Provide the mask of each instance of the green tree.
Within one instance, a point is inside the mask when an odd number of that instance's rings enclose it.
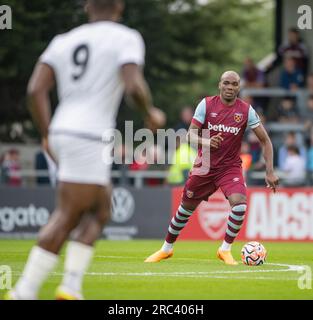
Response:
[[[56,34],[65,32],[85,20],[82,8],[76,0],[60,1],[62,0],[44,0],[46,1],[34,0],[30,1],[24,0],[7,0],[6,4],[12,8],[13,16],[13,30],[0,31],[0,101],[1,105],[0,112],[0,125],[5,123],[9,129],[11,123],[18,121],[24,121],[30,118],[25,101],[25,95],[27,83],[33,68],[39,56],[49,42]],[[1,141],[8,139],[8,133],[5,130],[0,137]]]
[[[242,61],[247,54],[258,60],[272,51],[273,43],[272,39],[273,11],[270,5],[273,0],[210,0],[204,5],[195,0],[125,0],[126,8],[123,23],[140,31],[145,39],[147,51],[145,73],[153,93],[155,104],[165,110],[169,119],[168,126],[173,125],[177,120],[179,110],[183,105],[190,104],[195,105],[203,95],[215,93],[219,75],[228,67],[240,71]],[[5,2],[13,8],[13,30],[0,31],[0,99],[1,103],[0,114],[0,124],[28,120],[29,116],[25,103],[25,91],[28,79],[39,55],[56,33],[63,33],[85,21],[81,1],[75,0],[62,1],[58,0],[8,0]],[[131,109],[123,108],[120,114],[120,121],[134,117]],[[138,125],[139,119],[135,118]]]
[[[155,0],[127,0],[128,10],[126,10],[125,20],[127,24],[141,31],[146,41],[147,49],[147,57],[146,74],[153,91],[156,104],[164,108],[169,116],[170,124],[174,123],[177,118],[177,113],[182,106],[188,104],[195,105],[204,94],[215,94],[219,75],[227,68],[236,69],[239,73],[244,59],[248,54],[256,59],[260,59],[272,51],[273,45],[272,34],[273,9],[270,5],[273,1],[210,0],[206,5],[200,5],[199,1],[193,0],[176,1],[168,0],[161,1]],[[258,44],[255,43],[255,39],[259,39]]]

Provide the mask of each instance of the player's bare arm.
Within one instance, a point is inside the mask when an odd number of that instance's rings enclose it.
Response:
[[[49,65],[42,63],[38,63],[35,68],[29,82],[27,90],[28,101],[28,105],[32,115],[34,121],[38,128],[42,138],[42,146],[45,151],[51,156],[52,156],[48,148],[48,129],[51,119],[51,108],[49,94],[51,90],[55,85],[55,77],[53,69]]]
[[[265,159],[266,167],[266,176],[265,180],[267,185],[267,187],[271,188],[276,193],[276,189],[279,183],[279,178],[275,175],[273,165],[273,147],[270,139],[263,125],[261,123],[257,128],[253,129],[253,130],[260,142],[262,146],[264,159]]]
[[[149,127],[153,130],[164,125],[165,123],[165,115],[160,109],[153,107],[152,100],[149,88],[145,80],[143,75],[142,70],[138,65],[134,64],[127,64],[122,67],[121,71],[123,80],[125,87],[125,92],[126,98],[129,104],[137,106],[144,116],[146,122]]]
[[[196,124],[192,123],[189,128],[187,135],[187,140],[192,144],[198,145],[206,147],[211,147],[216,149],[219,148],[223,140],[222,134],[220,133],[210,138],[206,138],[201,136],[201,130]]]

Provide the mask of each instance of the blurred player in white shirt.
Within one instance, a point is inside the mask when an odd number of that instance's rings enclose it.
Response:
[[[58,185],[56,207],[49,222],[40,232],[38,242],[33,248],[30,254],[22,276],[18,281],[14,289],[7,294],[7,299],[36,299],[41,285],[57,263],[59,253],[65,241],[72,235],[71,240],[68,244],[65,259],[65,273],[62,283],[57,289],[56,298],[66,300],[82,299],[82,284],[83,276],[92,258],[94,241],[100,236],[105,223],[109,220],[111,206],[110,165],[103,161],[106,137],[104,133],[114,128],[119,105],[123,94],[143,112],[146,121],[153,130],[164,124],[165,116],[159,109],[152,107],[151,97],[140,67],[144,64],[145,47],[141,35],[136,31],[118,23],[124,8],[123,0],[88,0],[86,6],[90,22],[64,34],[56,36],[39,59],[29,83],[28,92],[33,118],[41,131],[43,148],[54,158],[58,165]],[[56,83],[60,102],[51,122],[49,93]]]

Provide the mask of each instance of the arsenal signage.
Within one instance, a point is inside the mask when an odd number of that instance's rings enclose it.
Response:
[[[247,198],[248,207],[245,222],[238,236],[237,240],[286,240],[313,241],[313,188],[281,189],[275,194],[269,190],[264,188],[249,188]],[[230,205],[223,195],[220,191],[211,196],[209,202],[202,202],[194,213],[189,222],[180,235],[179,239],[190,240],[222,240],[225,234],[227,218],[230,212]],[[172,203],[173,213],[174,215],[180,203],[182,189],[176,187],[173,191]]]

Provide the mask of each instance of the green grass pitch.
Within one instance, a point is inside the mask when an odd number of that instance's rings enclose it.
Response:
[[[298,271],[300,266],[308,266],[313,270],[313,243],[284,243],[262,242],[268,251],[267,263],[262,266],[254,267],[249,267],[242,264],[238,266],[226,266],[216,258],[216,250],[221,242],[196,242],[178,241],[175,246],[174,256],[170,259],[156,264],[142,263],[146,257],[160,248],[162,241],[141,240],[135,241],[103,241],[97,243],[94,260],[87,273],[84,283],[84,294],[86,299],[113,300],[136,299],[166,299],[186,299],[190,300],[197,299],[207,300],[212,299],[313,299],[313,289],[299,289],[298,284],[299,277],[303,277],[304,273]],[[22,271],[29,251],[34,242],[26,240],[0,240],[0,265],[9,265],[13,272],[13,283]],[[64,259],[64,250],[60,262],[54,273],[50,276],[40,292],[40,299],[54,299],[54,291],[62,278],[62,267]],[[240,261],[240,252],[243,242],[236,242],[233,246],[233,256]],[[0,291],[0,300],[5,292]]]

